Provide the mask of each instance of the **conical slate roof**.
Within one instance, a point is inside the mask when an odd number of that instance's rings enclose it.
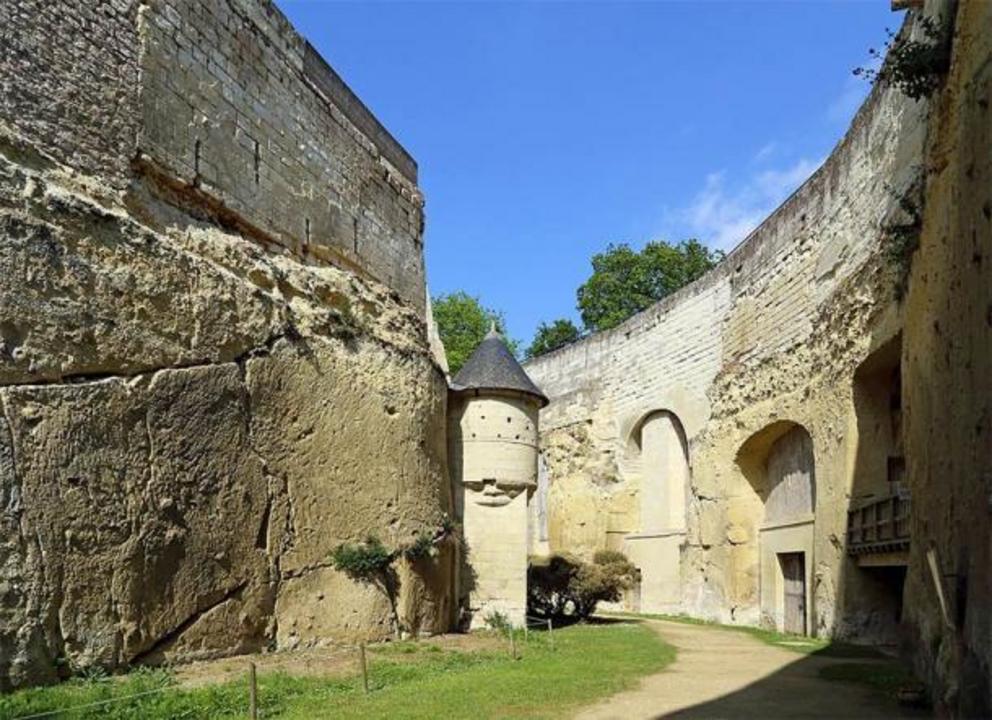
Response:
[[[531,395],[539,399],[542,407],[548,404],[549,400],[531,380],[510,351],[494,326],[482,342],[453,379],[451,384],[453,391],[480,390],[511,390]]]

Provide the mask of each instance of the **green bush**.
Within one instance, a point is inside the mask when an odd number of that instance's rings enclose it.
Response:
[[[375,535],[368,535],[363,544],[340,544],[331,552],[331,561],[335,569],[343,572],[354,580],[370,581],[388,570],[396,556],[395,552],[389,551]]]
[[[437,548],[435,539],[432,535],[425,533],[417,533],[411,543],[402,550],[404,558],[411,562],[414,562],[421,559],[437,555]]]
[[[633,586],[638,579],[639,571],[623,554],[615,551],[598,551],[590,564],[569,554],[557,554],[547,558],[532,558],[528,570],[528,613],[533,616],[561,621],[573,621],[582,620],[594,613],[598,603],[602,601],[615,602],[621,599],[623,591]]]
[[[880,63],[878,69],[867,67],[856,68],[853,73],[872,82],[880,82],[895,88],[914,100],[930,97],[939,87],[950,67],[951,33],[947,23],[938,17],[920,17],[918,21],[922,39],[912,39],[907,31],[897,34],[887,29],[888,39],[882,49],[869,48],[869,54],[874,62]]]

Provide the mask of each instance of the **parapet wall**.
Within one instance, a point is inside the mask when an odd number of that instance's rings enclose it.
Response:
[[[858,444],[852,383],[855,368],[872,351],[899,334],[901,309],[892,292],[897,271],[882,249],[885,226],[904,221],[898,200],[919,185],[927,116],[925,103],[912,102],[896,91],[876,88],[858,113],[849,131],[820,169],[708,275],[614,329],[590,337],[528,363],[525,370],[552,400],[541,416],[542,446],[550,477],[548,504],[551,549],[589,552],[600,547],[624,547],[625,537],[638,534],[641,479],[636,430],[647,415],[663,410],[675,415],[685,432],[692,477],[687,489],[686,540],[681,551],[681,611],[729,622],[759,622],[758,538],[761,522],[758,492],[741,471],[736,454],[748,438],[782,421],[805,426],[813,440],[816,471],[815,557],[810,593],[812,631],[850,633],[873,622],[870,611],[858,603],[858,589],[840,587],[841,570],[849,563],[837,538],[843,538]]]
[[[15,0],[0,30],[0,441],[0,689],[48,681],[90,667],[114,668],[262,650],[447,630],[452,619],[452,556],[399,566],[400,586],[393,599],[334,570],[329,557],[334,546],[375,534],[391,547],[436,529],[451,509],[445,442],[446,380],[430,354],[424,312],[421,200],[411,160],[266,0],[96,1],[65,3]]]

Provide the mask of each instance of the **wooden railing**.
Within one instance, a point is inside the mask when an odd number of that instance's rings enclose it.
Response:
[[[863,553],[896,551],[908,548],[910,540],[910,511],[911,503],[909,499],[893,494],[848,511],[847,550],[849,554],[858,555]]]

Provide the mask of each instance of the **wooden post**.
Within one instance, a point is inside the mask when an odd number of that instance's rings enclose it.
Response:
[[[515,640],[513,628],[511,627],[509,630],[510,648],[510,652],[511,656],[515,661],[517,658]]]
[[[547,621],[548,635],[551,648],[554,650],[554,644],[553,629],[552,620],[549,618]]]
[[[249,662],[249,718],[252,720],[257,720],[258,716],[257,699],[257,686],[256,667],[253,662]]]
[[[363,680],[363,686],[365,694],[369,692],[369,686],[367,662],[366,658],[365,643],[361,642],[359,647],[360,653],[360,661]]]

